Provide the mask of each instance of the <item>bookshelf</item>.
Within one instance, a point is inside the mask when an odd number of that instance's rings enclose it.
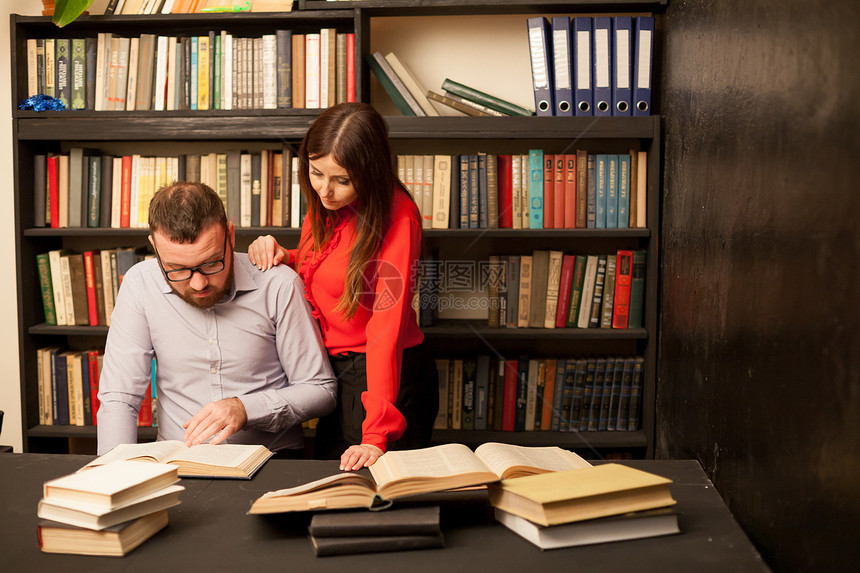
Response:
[[[512,117],[506,118],[456,117],[423,118],[388,116],[393,153],[467,153],[471,149],[495,153],[521,153],[533,146],[550,153],[567,153],[579,147],[622,151],[632,147],[648,151],[648,217],[645,229],[579,229],[557,230],[464,229],[424,230],[425,248],[440,257],[485,260],[491,254],[527,254],[536,249],[560,250],[566,253],[613,252],[618,249],[647,249],[644,328],[624,330],[602,329],[525,329],[487,328],[486,321],[442,320],[424,329],[427,343],[439,358],[491,353],[551,357],[591,354],[642,355],[645,359],[641,406],[641,429],[627,432],[515,432],[434,430],[434,441],[474,444],[492,440],[534,445],[556,445],[581,451],[628,451],[635,457],[653,457],[656,383],[656,353],[660,186],[661,117]],[[13,114],[17,277],[19,322],[18,327],[24,445],[26,451],[65,451],[70,438],[94,438],[95,427],[39,426],[36,349],[56,343],[80,350],[104,344],[107,326],[49,326],[44,323],[35,255],[60,247],[78,250],[147,245],[145,229],[34,228],[32,165],[35,154],[64,151],[74,145],[108,150],[136,144],[163,145],[186,150],[230,143],[249,145],[297,144],[318,113],[317,109],[101,112],[38,112],[14,110]],[[130,36],[146,33],[186,36],[224,29],[236,35],[255,36],[285,28],[300,32],[329,27],[356,33],[356,98],[370,102],[370,71],[363,59],[369,54],[372,18],[391,16],[550,14],[660,12],[666,1],[578,2],[483,1],[472,5],[449,0],[320,2],[300,0],[294,13],[267,14],[82,17],[64,29],[55,28],[46,17],[11,16],[12,100],[15,105],[26,96],[26,39],[35,38],[84,37],[107,31]],[[298,239],[298,229],[237,226],[237,247],[241,250],[260,234],[272,233],[284,244],[293,245]],[[140,428],[141,440],[155,439],[155,428]]]

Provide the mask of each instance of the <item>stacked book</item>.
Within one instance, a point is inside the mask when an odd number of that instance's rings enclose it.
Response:
[[[534,116],[534,111],[446,78],[442,85],[442,94],[424,88],[416,77],[398,58],[393,52],[384,56],[378,50],[367,57],[368,64],[383,88],[404,116],[440,116],[439,112],[431,105],[431,100],[471,116],[490,116],[495,117],[518,116]]]
[[[46,482],[43,487],[43,497],[38,504],[38,537],[42,552],[92,555],[123,556],[165,527],[168,522],[167,508],[180,504],[179,495],[185,488],[177,484],[179,479],[176,465],[121,461],[65,476]]]
[[[597,466],[505,480],[489,486],[490,499],[495,509],[495,518],[506,527],[542,549],[549,549],[667,535],[679,532],[677,514],[669,507],[676,503],[669,490],[671,480],[623,465],[610,463]]]
[[[444,542],[440,526],[440,506],[418,506],[374,512],[363,511],[319,513],[312,517],[309,527],[309,537],[316,556],[324,556],[426,549],[443,547]]]

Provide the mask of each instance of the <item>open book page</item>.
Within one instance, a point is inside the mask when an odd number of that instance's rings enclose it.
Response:
[[[248,513],[255,514],[277,513],[282,512],[367,507],[373,506],[375,496],[375,485],[371,479],[364,475],[353,473],[340,473],[298,486],[265,493],[254,501]]]
[[[343,473],[325,477],[305,484],[289,488],[281,489],[263,494],[262,498],[278,497],[296,495],[319,490],[344,484],[356,484],[367,488],[372,491],[375,491],[375,485],[372,480],[363,475],[354,473]]]
[[[136,444],[119,444],[105,454],[101,456],[84,466],[84,469],[106,464],[112,462],[147,457],[159,463],[165,463],[166,460],[179,449],[185,448],[184,442],[178,441],[156,441],[156,442]]]
[[[221,467],[239,467],[253,453],[259,448],[255,445],[231,444],[199,444],[189,448],[183,444],[168,458],[168,462],[173,461],[179,461]]]
[[[447,444],[428,448],[387,452],[369,468],[377,484],[377,490],[383,498],[388,498],[486,483],[498,479],[490,470],[467,446],[460,444]],[[401,486],[396,483],[409,481]]]
[[[531,447],[489,442],[476,448],[475,453],[495,474],[504,479],[554,471],[560,471],[590,467],[590,463],[574,453],[555,446],[545,447]]]

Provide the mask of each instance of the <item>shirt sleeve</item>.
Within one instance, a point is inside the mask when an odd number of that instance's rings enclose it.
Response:
[[[421,223],[407,211],[395,218],[385,237],[379,253],[373,313],[366,327],[366,337],[367,391],[362,394],[362,401],[366,414],[362,427],[362,443],[372,444],[386,451],[388,443],[399,438],[406,429],[406,419],[394,405],[399,392],[403,345],[402,340],[409,320],[415,320],[412,310],[413,268],[419,257],[421,244]]]
[[[139,301],[143,299],[136,292],[138,285],[136,271],[131,271],[126,276],[118,293],[111,320],[99,383],[98,438],[98,454],[104,454],[118,444],[127,443],[137,443],[137,427],[138,413],[144,394],[150,389],[153,348],[147,319]]]
[[[275,342],[280,362],[288,382],[285,387],[265,389],[240,396],[248,417],[247,425],[264,431],[275,432],[296,424],[327,414],[333,410],[336,404],[336,383],[318,326],[311,315],[310,307],[304,297],[301,280],[292,272],[293,279],[287,280],[278,293]]]

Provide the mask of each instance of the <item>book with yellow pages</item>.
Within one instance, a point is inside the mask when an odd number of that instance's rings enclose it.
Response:
[[[361,474],[346,472],[330,476],[299,486],[266,493],[253,503],[249,513],[256,514],[314,510],[385,506],[394,499],[415,495],[486,484],[510,477],[590,467],[589,463],[576,454],[557,447],[528,447],[497,443],[485,443],[473,451],[463,444],[448,444],[421,449],[386,452],[370,469],[371,478]]]
[[[180,477],[194,477],[250,479],[254,474],[274,453],[261,445],[231,444],[204,444],[188,447],[180,440],[168,440],[148,443],[130,444],[121,444],[84,466],[85,470],[119,460],[132,460],[176,465],[179,469],[178,473]]]
[[[186,489],[182,486],[174,484],[148,494],[111,509],[107,509],[86,503],[53,500],[49,498],[44,498],[39,501],[37,512],[39,518],[63,523],[73,526],[95,530],[102,530],[180,504],[180,493]]]
[[[671,495],[669,479],[619,464],[610,463],[591,467],[505,480],[489,485],[490,500],[493,506],[541,525],[548,526],[673,505],[675,501]]]
[[[51,553],[122,557],[164,528],[168,523],[167,510],[161,510],[111,527],[101,531],[79,528],[63,523],[46,520],[40,520],[37,530],[40,547],[43,552]]]
[[[71,474],[45,482],[43,486],[43,497],[58,505],[69,504],[85,504],[95,509],[114,510],[176,483],[178,478],[176,465],[155,464],[132,461],[119,461],[84,472]]]

